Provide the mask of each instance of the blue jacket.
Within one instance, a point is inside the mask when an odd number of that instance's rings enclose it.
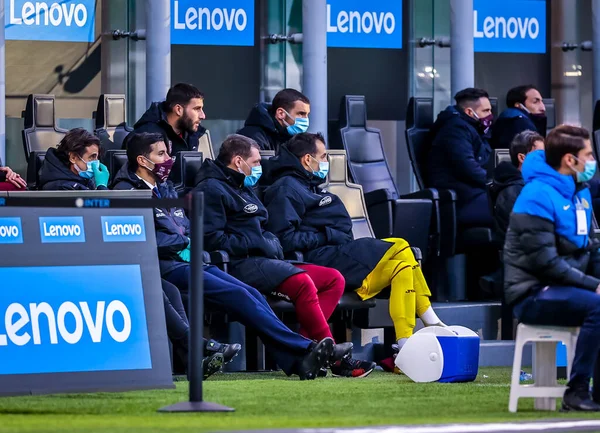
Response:
[[[505,274],[505,295],[508,303],[515,303],[522,299],[532,291],[549,285],[560,286],[569,286],[594,290],[600,285],[600,255],[598,251],[600,245],[587,234],[578,234],[577,225],[577,212],[578,206],[585,211],[588,234],[591,230],[593,217],[590,192],[585,184],[576,184],[572,175],[562,175],[546,163],[544,150],[529,153],[523,165],[522,172],[526,184],[516,202],[511,217],[504,250]]]
[[[502,112],[492,127],[492,130],[490,143],[493,149],[510,149],[510,144],[516,135],[526,130],[530,130],[535,131],[545,137],[547,120],[545,117],[536,117],[519,108],[508,108]]]
[[[154,217],[160,269],[163,276],[176,268],[189,265],[177,254],[188,246],[190,235],[190,222],[182,208],[174,208],[168,209],[154,208]],[[127,162],[119,171],[115,177],[111,189],[118,190],[149,189],[148,185],[137,177],[135,173],[129,169]],[[161,198],[179,198],[170,180],[157,186]]]
[[[427,186],[440,189],[452,189],[457,193],[459,203],[467,203],[477,196],[486,192],[487,173],[485,167],[491,154],[491,149],[487,142],[482,129],[478,121],[468,116],[454,106],[450,106],[440,113],[431,131],[432,143],[427,161],[426,178]]]

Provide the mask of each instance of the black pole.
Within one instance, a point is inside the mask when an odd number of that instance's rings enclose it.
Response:
[[[235,409],[213,403],[203,401],[203,366],[202,368],[204,346],[203,342],[204,324],[203,247],[203,192],[196,192],[192,194],[190,214],[191,218],[191,256],[190,260],[191,272],[191,284],[189,294],[190,332],[188,372],[189,380],[189,401],[180,403],[160,409],[161,412],[231,412]]]

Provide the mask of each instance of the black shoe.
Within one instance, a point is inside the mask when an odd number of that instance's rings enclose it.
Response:
[[[333,339],[328,337],[322,340],[313,347],[310,353],[308,353],[303,359],[298,374],[301,380],[312,380],[316,378],[320,369],[324,367],[330,359],[334,350],[334,344]]]
[[[333,353],[330,360],[329,359],[329,364],[332,365],[336,362],[346,358],[350,357],[352,352],[353,347],[353,343],[349,342],[345,343],[335,344],[334,347]]]
[[[318,377],[327,377],[328,372],[326,368],[322,368],[318,371],[317,376]]]
[[[209,377],[218,372],[219,372],[224,364],[224,357],[222,353],[216,353],[211,355],[204,358],[203,361],[203,380],[205,380]]]
[[[220,343],[212,339],[207,341],[205,347],[205,351],[206,355],[213,353],[219,353],[223,354],[224,362],[226,364],[232,361],[233,358],[238,354],[242,347],[240,344],[228,344]]]
[[[358,360],[350,358],[344,358],[331,366],[331,372],[334,377],[345,377],[362,378],[367,376],[376,368],[376,363],[372,362]]]
[[[600,405],[592,400],[589,393],[589,388],[586,386],[567,388],[563,397],[562,406],[562,411],[591,411],[596,412],[600,411]]]

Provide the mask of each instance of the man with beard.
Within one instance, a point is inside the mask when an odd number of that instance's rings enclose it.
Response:
[[[134,126],[134,132],[141,132],[158,133],[162,135],[171,156],[181,151],[197,150],[200,138],[205,134],[206,129],[199,124],[206,117],[204,111],[204,94],[193,85],[182,83],[178,83],[169,90],[164,102],[153,102],[149,108]],[[124,144],[126,147],[127,140]]]

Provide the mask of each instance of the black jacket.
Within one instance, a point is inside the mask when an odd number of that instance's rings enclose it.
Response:
[[[494,210],[494,226],[500,245],[504,245],[504,242],[509,223],[510,215],[517,198],[524,186],[524,181],[521,172],[511,162],[505,161],[497,166],[494,171],[494,179],[490,187]]]
[[[199,140],[205,133],[206,129],[200,125],[197,131],[191,134],[184,132],[183,137],[176,133],[167,121],[167,115],[163,106],[164,102],[154,102],[138,121],[134,124],[134,132],[141,132],[158,133],[162,135],[171,155],[174,155],[181,151],[198,150]],[[124,145],[125,147],[127,142],[125,139]]]
[[[322,180],[305,170],[298,159],[283,146],[278,156],[272,159],[272,175],[276,180],[265,192],[264,202],[270,214],[274,216],[267,222],[267,228],[278,236],[285,251],[303,251],[306,261],[319,265],[338,269],[346,279],[346,286],[350,289],[358,289],[364,279],[375,267],[390,247],[391,243],[371,238],[365,238],[354,240],[352,230],[352,221],[343,203],[339,197],[319,188]]]
[[[253,190],[243,186],[245,175],[230,169],[219,162],[206,159],[196,177],[197,185],[195,190],[204,192],[204,218],[205,250],[224,250],[229,254],[232,261],[231,272],[233,276],[265,293],[273,292],[286,278],[304,271],[284,261],[283,250],[277,237],[263,228],[268,220],[267,210],[257,197]]]
[[[493,149],[510,149],[511,142],[517,134],[526,130],[536,131],[545,138],[547,121],[546,117],[540,117],[534,116],[519,108],[509,108],[502,112],[492,127],[492,133],[490,143]]]
[[[487,172],[485,168],[491,153],[491,151],[479,122],[453,106],[450,106],[439,114],[430,134],[432,141],[428,159],[426,172],[427,186],[440,189],[453,189],[457,194],[459,203],[467,203],[480,194],[485,193]]]
[[[189,265],[181,259],[178,253],[186,248],[189,244],[190,232],[190,223],[183,208],[174,208],[168,209],[154,208],[154,216],[156,236],[161,276],[179,267]],[[118,190],[149,189],[148,185],[136,176],[135,172],[130,171],[127,162],[118,172],[113,182],[111,189]],[[177,198],[178,196],[170,181],[158,185],[159,194],[161,198]]]
[[[246,136],[255,140],[262,150],[273,150],[277,152],[282,144],[288,141],[291,137],[286,128],[280,125],[269,112],[270,104],[264,103],[259,103],[253,107],[247,118],[243,127],[236,133]]]
[[[85,179],[71,171],[68,165],[57,157],[56,148],[49,148],[46,153],[45,159],[40,170],[40,184],[39,189],[44,190],[103,190],[108,189],[104,186],[96,187],[95,183],[93,179]]]

